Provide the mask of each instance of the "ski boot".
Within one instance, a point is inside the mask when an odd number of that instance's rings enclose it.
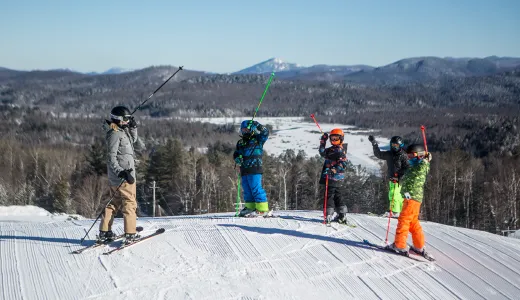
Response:
[[[342,224],[347,225],[347,221],[346,214],[342,213],[339,213],[335,219],[333,220],[339,223],[340,224]]]
[[[111,230],[107,231],[100,231],[97,237],[96,243],[101,244],[106,244],[111,242],[114,241],[115,235]]]
[[[255,210],[247,209],[249,208],[245,207],[240,211],[238,216],[241,217],[247,217],[252,214],[256,212]]]
[[[409,252],[408,246],[405,248],[400,248],[396,247],[395,243],[393,243],[385,247],[387,248],[394,251],[400,255],[409,256]]]
[[[334,221],[333,216],[332,214],[328,215],[327,214],[325,221],[325,222],[327,226],[331,226],[332,221]]]
[[[414,247],[416,246],[410,246],[410,251],[413,252],[418,255],[422,256],[428,260],[431,261],[435,261],[435,258],[429,254],[429,253],[425,251],[425,247],[419,248],[421,249]]]
[[[139,239],[141,236],[135,233],[131,234],[127,233],[125,233],[123,244],[128,245],[126,244],[131,244],[133,242]]]

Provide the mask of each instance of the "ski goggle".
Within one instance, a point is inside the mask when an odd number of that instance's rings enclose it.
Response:
[[[329,137],[331,141],[338,141],[340,140],[340,136],[338,135],[332,135]]]
[[[400,148],[400,144],[398,143],[391,143],[391,145],[390,143],[391,147],[396,149]]]
[[[115,119],[121,121],[128,122],[132,116],[132,115],[117,116],[112,114],[110,115],[112,119]]]
[[[409,159],[411,159],[418,158],[416,159],[423,158],[425,156],[425,152],[423,151],[419,152],[409,153],[407,154]]]

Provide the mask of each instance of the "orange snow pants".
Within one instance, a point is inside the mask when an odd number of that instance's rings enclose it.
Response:
[[[402,210],[398,219],[398,223],[394,242],[396,247],[401,249],[406,248],[407,244],[408,233],[410,232],[412,235],[413,244],[415,248],[421,249],[425,243],[423,231],[418,219],[420,210],[421,203],[416,201],[412,199],[405,199],[404,201]]]

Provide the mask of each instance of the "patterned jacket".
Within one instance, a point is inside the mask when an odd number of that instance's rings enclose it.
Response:
[[[426,180],[427,175],[430,169],[430,163],[424,159],[416,164],[412,164],[405,174],[403,179],[401,183],[401,193],[405,199],[407,192],[410,196],[410,198],[418,202],[422,203],[424,192],[424,187]]]
[[[326,149],[324,143],[320,143],[319,153],[321,157],[324,157],[325,159],[319,183],[324,185],[326,182],[326,176],[325,172],[327,168],[330,170],[328,178],[328,186],[341,186],[345,178],[345,172],[347,165],[346,149],[341,146],[334,145]]]
[[[236,150],[234,151],[233,158],[235,159],[241,155],[243,160],[243,161],[240,167],[241,175],[260,174],[264,173],[263,172],[262,164],[263,146],[267,140],[269,135],[269,129],[265,126],[259,125],[258,129],[261,133],[253,135],[249,140],[241,139],[236,143]]]

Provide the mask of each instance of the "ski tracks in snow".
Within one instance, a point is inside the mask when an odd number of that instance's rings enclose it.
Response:
[[[278,218],[255,219],[239,218],[224,214],[149,219],[141,218],[137,221],[146,231],[161,227],[167,228],[166,233],[110,256],[101,256],[104,247],[76,255],[70,254],[78,245],[84,229],[91,225],[91,220],[69,222],[27,223],[22,222],[0,223],[0,265],[3,275],[0,284],[0,297],[7,299],[249,299],[314,299],[319,298],[378,299],[515,299],[520,292],[520,255],[516,247],[519,243],[486,233],[424,222],[423,226],[429,251],[437,258],[436,263],[420,262],[368,247],[362,243],[363,238],[376,242],[385,238],[387,219],[348,214],[349,220],[357,224],[357,229],[346,226],[328,227],[321,223],[318,211],[302,212],[286,211]],[[392,242],[397,220],[392,220],[389,237]],[[116,219],[114,226],[116,231],[122,230],[122,220]]]

